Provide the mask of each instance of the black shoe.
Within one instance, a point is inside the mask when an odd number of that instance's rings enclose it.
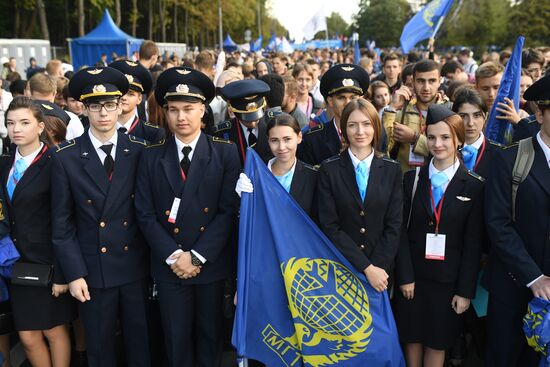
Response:
[[[74,351],[72,352],[71,361],[71,367],[88,367],[87,355],[86,351]]]

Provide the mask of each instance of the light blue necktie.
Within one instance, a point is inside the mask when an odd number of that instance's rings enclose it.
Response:
[[[465,165],[468,170],[472,171],[475,167],[475,163],[477,159],[478,153],[478,149],[472,146],[468,145],[467,145],[462,148],[462,150],[463,160]]]
[[[8,193],[10,200],[12,199],[13,193],[17,184],[21,179],[24,173],[27,168],[27,164],[23,158],[20,158],[16,161],[15,166],[13,172],[8,181],[7,187]]]
[[[293,175],[293,171],[291,170],[282,176],[275,176],[275,177],[277,180],[289,194],[290,192],[290,191]]]
[[[355,171],[356,180],[359,191],[361,198],[362,201],[364,201],[366,193],[369,174],[369,172],[367,168],[366,162],[362,161],[357,165],[357,167]]]
[[[444,194],[443,185],[449,181],[449,179],[447,175],[443,172],[439,172],[433,175],[432,175],[431,179],[432,191],[434,202],[435,207],[437,207],[440,201]]]

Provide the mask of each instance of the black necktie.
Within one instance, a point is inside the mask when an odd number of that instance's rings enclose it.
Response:
[[[190,153],[192,149],[190,146],[186,146],[182,148],[182,152],[184,156],[182,160],[180,161],[180,165],[186,177],[187,177],[189,169],[191,162],[189,158],[189,153]]]
[[[252,128],[249,128],[247,129],[249,133],[248,138],[248,147],[255,147],[253,146],[257,143],[257,139],[254,133]]]
[[[118,131],[124,134],[126,134],[128,130],[123,126],[122,126],[118,128]]]
[[[99,148],[104,151],[106,155],[103,164],[108,177],[110,178],[114,168],[114,160],[112,156],[111,157],[111,153],[113,146],[113,144],[108,144],[100,146],[102,147]]]

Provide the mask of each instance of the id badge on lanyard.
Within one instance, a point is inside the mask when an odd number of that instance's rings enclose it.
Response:
[[[444,199],[445,199],[445,195],[443,195],[438,204],[436,208],[435,204],[432,189],[430,184],[430,197],[432,206],[434,213],[436,225],[435,233],[427,233],[426,238],[425,259],[432,260],[438,260],[440,261],[445,260],[445,250],[446,234],[439,234],[439,227]]]

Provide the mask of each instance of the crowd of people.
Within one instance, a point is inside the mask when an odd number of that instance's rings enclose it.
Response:
[[[352,50],[318,49],[287,54],[201,51],[184,55],[161,55],[154,42],[145,40],[134,60],[117,57],[75,71],[62,60],[52,60],[42,68],[31,59],[25,81],[17,72],[13,59],[5,60],[0,87],[0,136],[3,140],[0,174],[3,180],[0,192],[0,237],[9,237],[20,255],[8,284],[9,298],[0,304],[0,350],[6,359],[2,367],[9,367],[10,333],[16,330],[30,364],[37,367],[97,366],[221,366],[223,351],[228,348],[235,287],[239,196],[254,193],[253,184],[243,171],[247,148],[256,150],[276,179],[377,292],[388,291],[408,367],[440,367],[448,363],[461,364],[465,335],[470,335],[470,349],[489,366],[538,366],[540,355],[527,345],[521,321],[533,296],[550,300],[550,151],[550,48],[524,49],[519,110],[509,98],[496,105],[497,119],[512,126],[513,134],[499,144],[484,137],[484,126],[498,92],[510,51],[483,53],[479,66],[468,48],[455,53],[425,52],[402,55],[392,50],[364,50],[357,65]],[[523,154],[530,158],[519,164],[517,157]]]

